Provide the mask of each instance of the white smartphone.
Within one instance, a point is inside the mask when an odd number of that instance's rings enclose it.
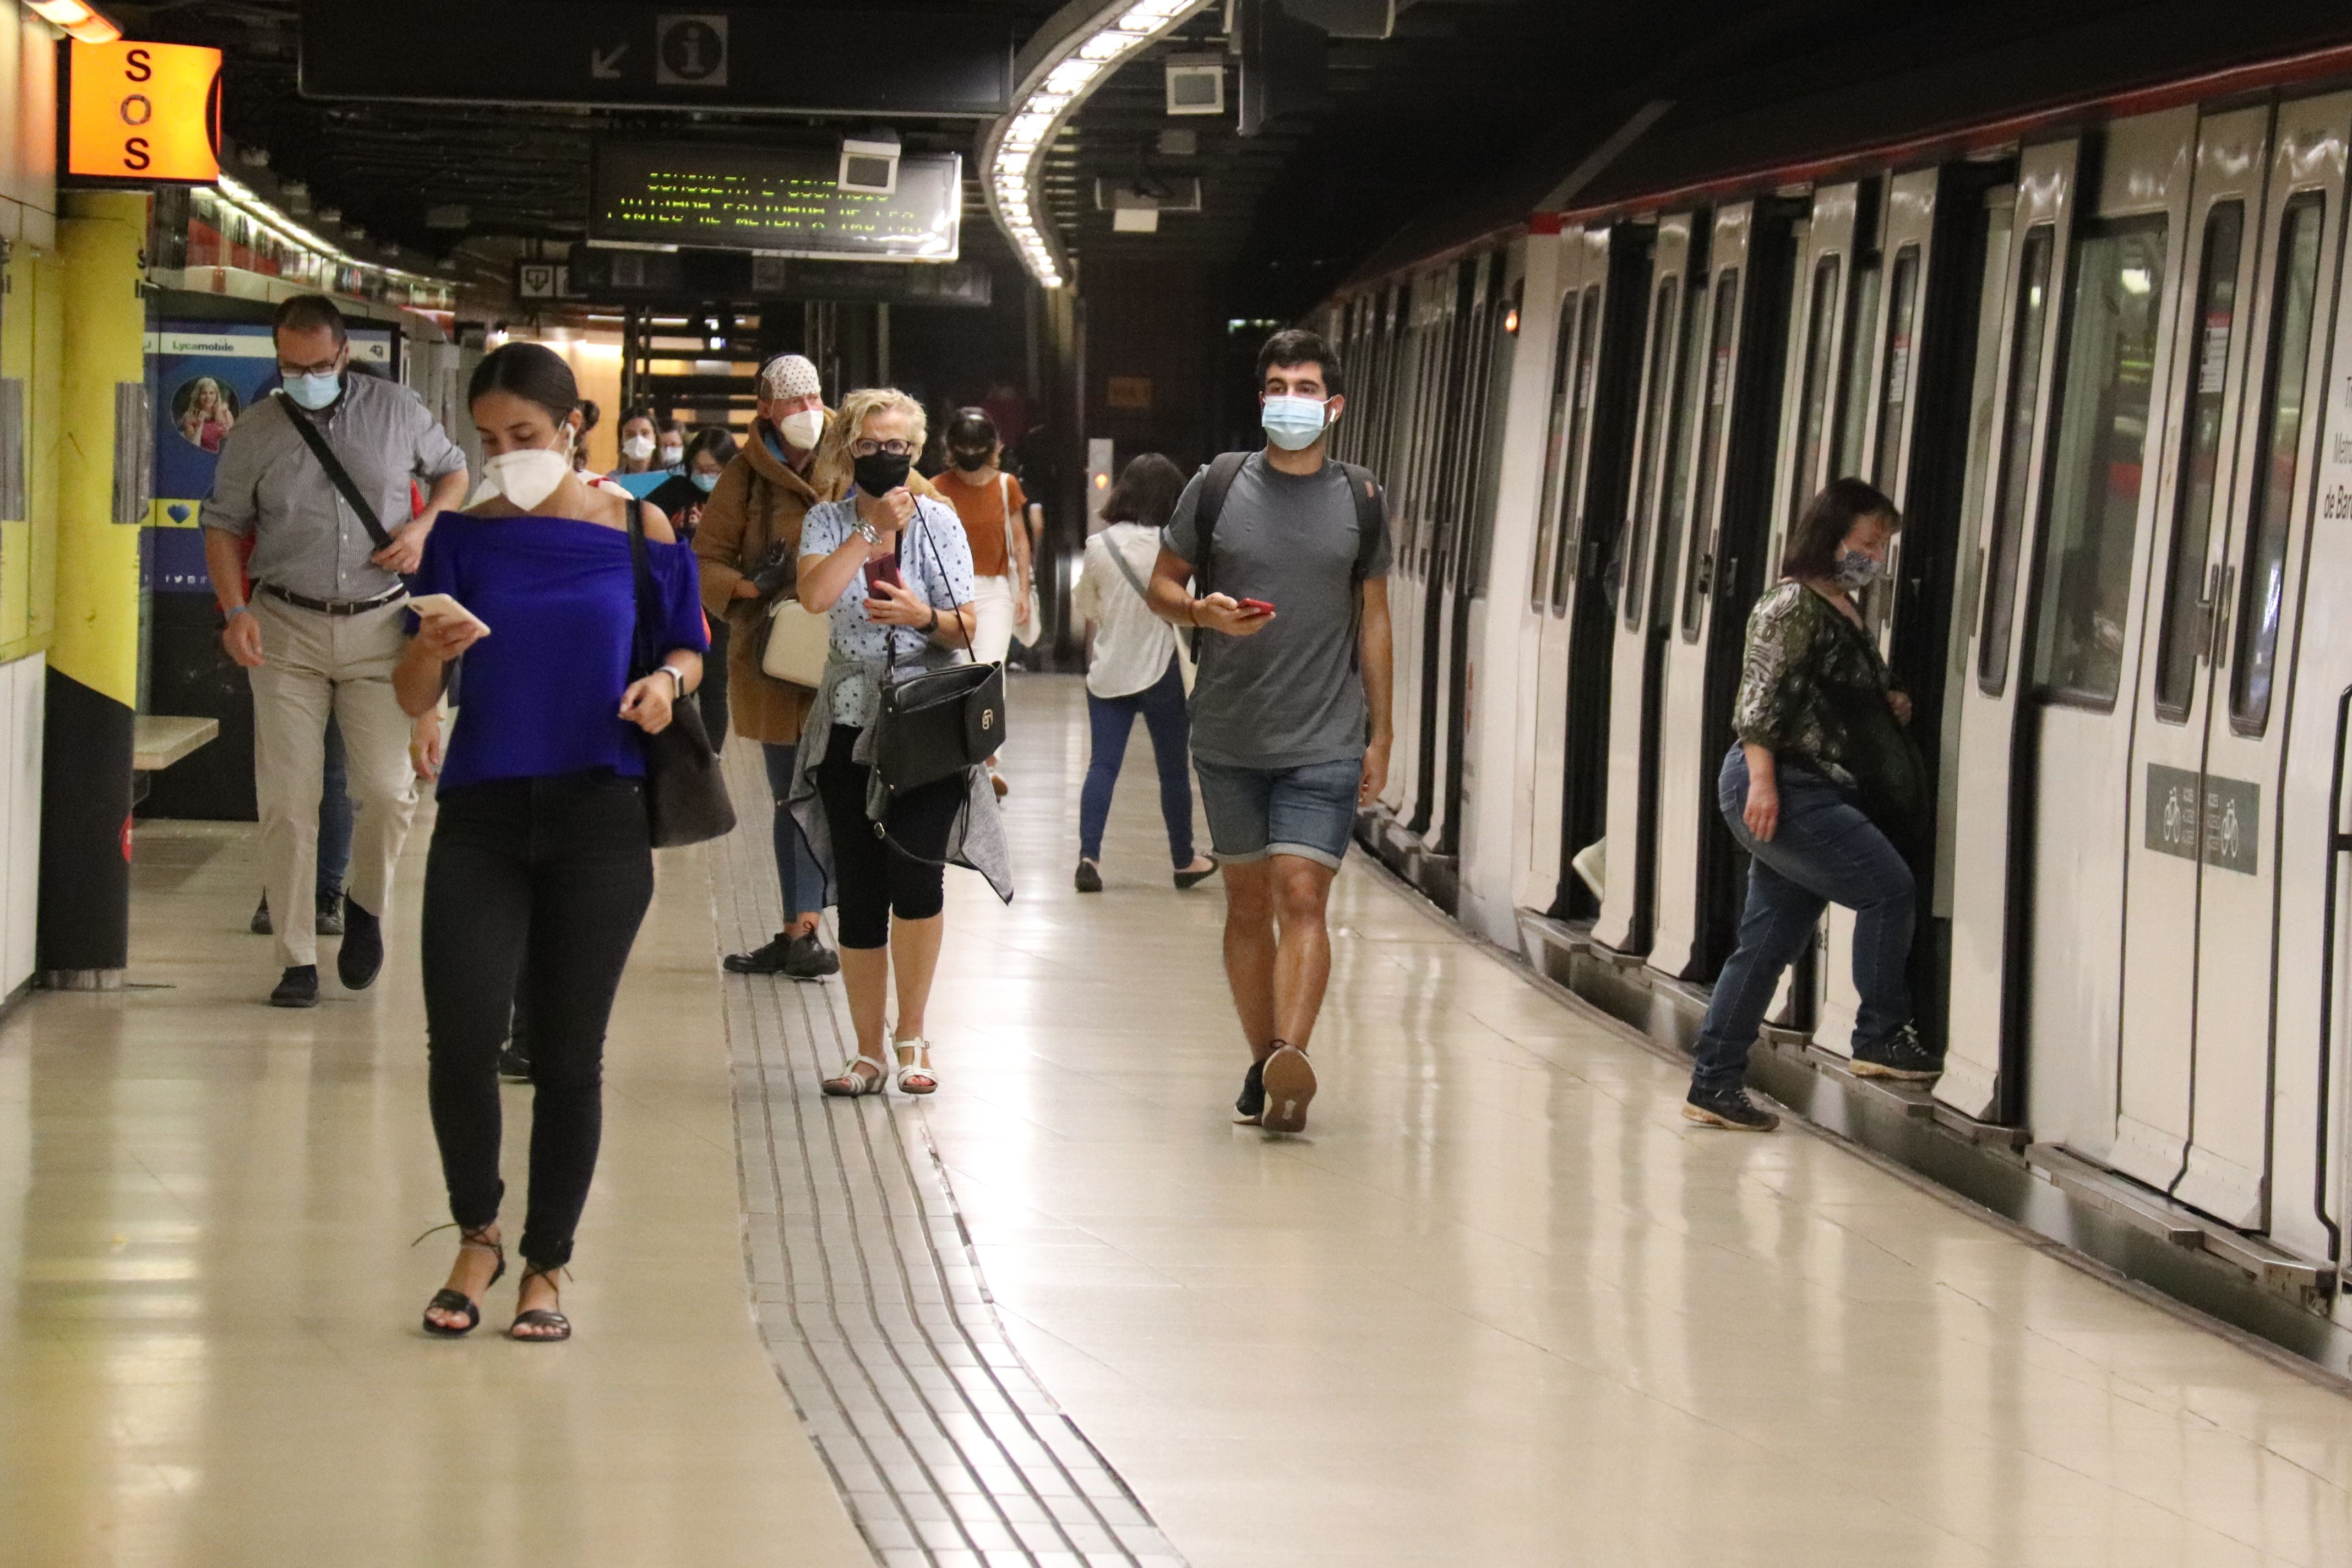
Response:
[[[490,627],[449,595],[443,594],[412,595],[405,606],[425,620],[454,620],[472,625],[484,636],[489,635]]]

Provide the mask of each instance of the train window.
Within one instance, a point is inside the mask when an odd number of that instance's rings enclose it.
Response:
[[[2185,721],[2192,704],[2197,660],[2206,648],[2210,627],[2207,616],[2205,576],[2216,495],[2217,461],[2221,444],[2225,379],[2236,328],[2243,216],[2242,202],[2217,203],[2208,215],[2204,233],[2196,317],[2195,374],[2183,377],[2189,386],[2184,440],[2180,461],[2156,676],[2155,710],[2159,718],[2174,723]]]
[[[2005,689],[2019,557],[2028,519],[2031,463],[2041,386],[2054,237],[2052,226],[2044,223],[2028,231],[2021,256],[2019,298],[2002,437],[1979,654],[1979,678],[1981,689],[1996,697]]]
[[[2032,669],[2036,694],[2052,702],[2102,709],[2111,707],[2119,686],[2159,326],[2167,236],[2166,219],[2149,216],[2081,224],[2055,395],[2048,515],[2042,537]]]
[[[1710,349],[1705,365],[1704,409],[1697,454],[1697,495],[1692,511],[1681,616],[1682,634],[1685,641],[1696,640],[1712,566],[1707,553],[1717,487],[1716,479],[1730,393],[1731,365],[1736,336],[1739,279],[1737,269],[1726,269],[1717,279]]]
[[[1820,468],[1829,419],[1827,392],[1834,337],[1834,314],[1843,259],[1835,254],[1823,257],[1816,265],[1807,322],[1807,336],[1799,414],[1801,423],[1797,459],[1788,520],[1792,528],[1820,484]]]
[[[1893,495],[1899,481],[1901,450],[1916,334],[1920,253],[1917,244],[1906,245],[1897,254],[1887,295],[1888,326],[1877,418],[1877,456],[1872,476],[1874,482]]]
[[[2263,391],[2263,423],[2248,516],[2252,520],[2242,574],[2231,693],[2231,727],[2242,734],[2258,735],[2265,729],[2273,695],[2287,542],[2299,489],[2297,479],[2305,412],[2305,395],[2315,312],[2324,204],[2319,193],[2306,193],[2292,199],[2283,217],[2268,363]]]
[[[1551,590],[1551,612],[1556,616],[1564,615],[1581,546],[1583,496],[1583,478],[1587,466],[1586,433],[1591,410],[1597,363],[1601,289],[1597,285],[1585,289],[1580,310],[1579,353],[1568,438],[1567,471],[1561,501],[1562,538],[1554,565]]]
[[[1836,460],[1832,477],[1866,476],[1861,468],[1866,453],[1865,426],[1870,397],[1869,377],[1872,346],[1876,339],[1881,287],[1881,268],[1874,261],[1857,266],[1853,286],[1853,303],[1845,339],[1837,417]]]
[[[1545,609],[1547,585],[1552,579],[1552,557],[1565,500],[1569,411],[1575,395],[1573,383],[1578,321],[1574,310],[1575,292],[1564,295],[1559,318],[1548,422],[1541,511],[1530,582],[1529,609],[1539,614]]]
[[[1704,276],[1694,279],[1685,297],[1681,332],[1682,350],[1675,401],[1671,408],[1666,447],[1667,463],[1655,559],[1652,570],[1652,605],[1648,625],[1661,636],[1670,629],[1674,611],[1675,567],[1680,554],[1688,510],[1696,414],[1706,395],[1710,352],[1709,334],[1706,331],[1708,281]]]
[[[1626,626],[1630,628],[1642,625],[1643,592],[1649,531],[1658,507],[1658,477],[1665,467],[1661,453],[1667,408],[1672,399],[1675,363],[1673,334],[1681,288],[1678,275],[1662,279],[1656,294],[1647,362],[1649,377],[1648,405],[1643,418],[1643,460],[1647,479],[1634,513],[1633,537],[1627,543],[1622,605]]]

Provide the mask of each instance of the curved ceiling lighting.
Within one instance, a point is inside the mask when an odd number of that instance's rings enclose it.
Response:
[[[1024,50],[1024,68],[1013,111],[992,128],[983,154],[991,210],[1034,279],[1048,289],[1064,286],[1064,256],[1042,196],[1045,153],[1070,115],[1132,51],[1165,35],[1209,4],[1211,0],[1128,0],[1105,5],[1080,0],[1055,16]]]

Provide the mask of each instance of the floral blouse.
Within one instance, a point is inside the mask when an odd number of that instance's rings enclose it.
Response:
[[[1857,787],[1856,773],[1850,767],[1856,745],[1881,743],[1878,737],[1853,735],[1828,688],[1868,692],[1881,705],[1893,682],[1874,642],[1844,619],[1836,605],[1799,582],[1783,580],[1757,603],[1748,621],[1742,675],[1733,710],[1733,725],[1740,743],[1760,745],[1780,757],[1796,759],[1846,787]]]

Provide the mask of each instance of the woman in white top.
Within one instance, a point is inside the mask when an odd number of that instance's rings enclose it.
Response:
[[[1072,607],[1089,626],[1088,703],[1093,754],[1081,797],[1081,854],[1074,880],[1078,892],[1100,892],[1100,846],[1133,721],[1141,716],[1151,738],[1160,781],[1161,807],[1178,889],[1189,889],[1217,871],[1214,858],[1194,854],[1188,721],[1175,628],[1150,611],[1145,592],[1160,547],[1160,535],[1186,483],[1181,470],[1167,457],[1148,452],[1130,460],[1104,503],[1102,516],[1109,525],[1089,541]]]

